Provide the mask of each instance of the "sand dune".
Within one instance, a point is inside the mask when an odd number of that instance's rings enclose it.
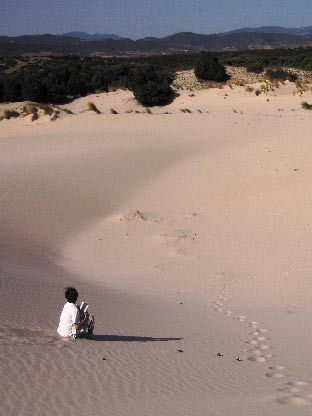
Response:
[[[53,123],[45,116],[34,122],[26,118],[0,121],[0,157],[1,219],[0,223],[1,301],[3,308],[0,336],[1,354],[0,367],[6,381],[0,385],[1,413],[5,415],[99,415],[233,415],[310,415],[312,402],[311,359],[310,279],[311,201],[311,113],[301,108],[302,101],[311,99],[311,91],[298,95],[294,84],[289,83],[258,97],[241,87],[192,91],[183,90],[173,103],[164,108],[153,108],[150,115],[137,104],[128,91],[84,97],[71,104],[72,115],[64,115]],[[93,340],[63,341],[55,332],[63,302],[63,287],[70,284],[77,286],[81,300],[88,300],[96,317],[96,335]],[[89,101],[93,101],[103,114],[85,111]]]

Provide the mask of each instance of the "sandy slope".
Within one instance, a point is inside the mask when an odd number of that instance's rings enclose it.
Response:
[[[268,94],[257,96],[241,87],[195,91],[195,96],[186,90],[168,107],[152,109],[153,114],[126,112],[143,110],[126,91],[82,98],[71,105],[74,114],[51,123],[46,116],[33,123],[26,118],[1,122],[0,154],[1,218],[0,226],[1,262],[1,301],[4,312],[1,319],[1,373],[6,375],[6,382],[0,385],[1,408],[4,415],[35,415],[76,414],[141,415],[309,415],[312,403],[310,302],[312,291],[310,282],[311,204],[311,113],[300,108],[301,101],[311,99],[311,92],[302,97],[293,94],[294,84],[288,84]],[[97,320],[96,337],[93,341],[64,342],[56,336],[55,331],[63,301],[62,289],[67,284],[77,285],[82,299],[90,301]],[[103,114],[84,112],[89,101],[93,101]],[[109,114],[113,107],[119,114]],[[187,107],[192,113],[181,113]]]

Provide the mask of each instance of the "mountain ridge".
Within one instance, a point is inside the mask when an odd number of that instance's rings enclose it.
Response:
[[[110,38],[102,39],[81,39],[76,37],[68,36],[46,34],[42,35],[29,35],[13,37],[4,36],[0,36],[0,56],[36,55],[45,54],[72,55],[92,56],[96,55],[109,56],[128,56],[155,54],[167,54],[197,52],[208,50],[214,51],[264,49],[305,47],[312,45],[312,35],[308,34],[304,35],[298,35],[275,33],[256,32],[241,32],[207,35],[190,32],[181,32],[160,38],[155,38],[151,37],[135,40],[128,38],[114,39]]]
[[[291,28],[280,26],[262,26],[258,27],[253,28],[249,27],[240,28],[229,31],[222,32],[216,33],[204,34],[204,36],[215,35],[225,35],[239,33],[269,33],[282,34],[297,35],[301,36],[308,35],[312,34],[312,26],[301,27],[297,28]],[[59,35],[60,36],[67,36],[74,37],[80,39],[91,40],[114,39],[123,39],[126,37],[115,34],[98,33],[90,34],[86,32],[82,31],[75,31],[71,32],[67,32]],[[141,39],[161,39],[155,36],[147,36]],[[194,32],[176,32],[179,33],[196,33]],[[164,37],[172,36],[173,35],[168,35]]]
[[[106,34],[98,33],[90,34],[86,32],[80,31],[72,31],[74,32],[69,32],[61,34],[60,36],[67,36],[76,38],[80,39],[89,40],[94,40],[113,39],[122,39],[124,38],[115,34]]]
[[[312,34],[312,26],[303,27],[295,28],[290,28],[279,26],[260,26],[262,27],[251,28],[245,27],[247,28],[242,28],[229,31],[220,33],[224,35],[224,34],[245,33],[253,33],[251,32],[260,33],[271,33],[282,34],[297,35],[301,36],[310,35]]]

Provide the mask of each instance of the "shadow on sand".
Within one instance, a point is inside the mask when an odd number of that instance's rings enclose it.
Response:
[[[110,341],[125,342],[159,342],[178,341],[184,339],[182,338],[159,338],[147,337],[133,336],[111,335],[93,335],[91,339],[89,340],[96,341],[107,341],[112,342]]]

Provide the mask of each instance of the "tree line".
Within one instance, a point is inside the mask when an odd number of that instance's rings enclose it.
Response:
[[[35,69],[31,66],[11,74],[1,75],[0,80],[0,102],[33,101],[43,103],[60,104],[68,102],[78,97],[97,92],[106,92],[112,89],[127,88],[133,91],[135,97],[145,106],[162,105],[170,101],[172,95],[171,84],[174,78],[173,74],[169,71],[152,64],[125,62],[107,65],[94,65],[92,60],[83,60],[73,57],[57,64],[39,66]]]

